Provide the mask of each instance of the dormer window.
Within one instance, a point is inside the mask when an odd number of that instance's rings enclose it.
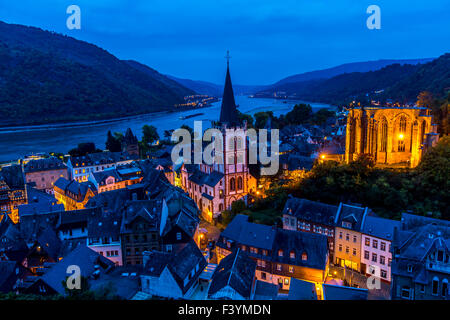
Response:
[[[410,274],[413,270],[413,266],[410,264],[408,264],[407,269]]]
[[[290,257],[291,259],[295,259],[295,252],[293,251],[290,252]]]
[[[343,221],[342,224],[343,227],[348,228],[352,228],[352,224],[349,222]]]
[[[283,257],[283,250],[279,249],[281,250],[278,250],[278,255],[279,257]]]

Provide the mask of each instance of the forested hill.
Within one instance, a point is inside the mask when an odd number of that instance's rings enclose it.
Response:
[[[450,54],[448,53],[428,63],[415,65],[403,64],[393,64],[376,71],[347,73],[336,76],[329,79],[321,79],[306,81],[287,83],[272,87],[263,91],[258,94],[260,96],[271,96],[275,92],[283,92],[287,95],[293,95],[300,99],[309,101],[329,103],[338,105],[347,103],[352,100],[373,99],[371,98],[383,100],[390,99],[397,100],[401,102],[414,101],[421,91],[430,91],[436,97],[444,97],[450,89]]]
[[[0,120],[0,124],[24,124],[82,120],[92,120],[124,116],[172,109],[175,104],[183,102],[183,96],[195,93],[190,90],[150,68],[139,64],[120,60],[106,51],[92,44],[59,34],[42,30],[38,28],[9,24],[0,22],[0,110],[3,116]]]

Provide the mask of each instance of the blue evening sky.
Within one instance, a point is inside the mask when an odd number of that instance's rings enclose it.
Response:
[[[65,34],[93,43],[107,50],[121,59],[133,59],[146,64],[163,73],[185,78],[223,83],[225,71],[225,53],[228,48],[232,55],[231,68],[233,82],[241,84],[270,84],[286,76],[352,62],[383,59],[395,59],[436,57],[450,51],[450,0],[235,0],[19,0],[0,0],[0,21],[35,26]],[[82,15],[81,30],[67,30],[66,25],[66,7],[72,3],[80,6]],[[381,30],[370,30],[366,28],[367,8],[371,3],[381,7]]]

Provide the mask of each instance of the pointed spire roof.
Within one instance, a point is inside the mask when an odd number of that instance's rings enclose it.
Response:
[[[227,51],[227,70],[224,89],[221,108],[220,118],[220,122],[228,125],[229,126],[237,125],[238,123],[237,109],[236,107],[232,85],[229,69],[229,55]]]

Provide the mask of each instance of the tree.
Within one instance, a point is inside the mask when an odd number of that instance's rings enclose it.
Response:
[[[153,143],[154,141],[159,140],[159,135],[155,126],[151,125],[144,125],[143,128],[143,135],[142,140],[143,144],[148,146],[149,145]]]
[[[245,210],[246,210],[247,207],[244,201],[241,199],[242,200],[237,200],[232,203],[231,206],[231,210],[234,215],[240,213]]]
[[[120,152],[121,150],[121,144],[120,140],[119,140],[111,134],[111,131],[108,131],[107,136],[107,140],[105,144],[106,148],[107,149],[112,152]]]
[[[255,122],[254,126],[255,126],[256,129],[261,129],[265,127],[269,119],[273,120],[272,119],[274,118],[273,113],[274,112],[269,111],[264,111],[266,112],[258,112],[254,114]]]
[[[312,115],[312,107],[308,104],[296,104],[293,109],[289,112],[287,113],[285,118],[289,123],[294,125],[303,124],[309,121]]]
[[[164,132],[164,136],[166,139],[170,139],[172,135],[172,134],[174,131],[174,129],[170,129],[172,130],[165,130]]]
[[[243,113],[238,110],[238,116],[239,122],[243,124],[245,120],[247,123],[247,128],[254,128],[254,120],[252,116],[248,114]]]
[[[228,210],[224,210],[221,214],[221,224],[225,226],[225,227],[234,219],[235,215],[232,211]]]
[[[78,148],[71,149],[68,153],[72,156],[76,157],[80,156],[84,156],[91,153],[95,153],[102,152],[102,150],[96,148],[95,144],[92,142],[87,142],[85,143],[79,143],[77,147]]]
[[[431,108],[433,104],[433,96],[431,92],[425,91],[421,91],[417,98],[417,105],[420,107]]]
[[[321,126],[326,124],[328,118],[333,117],[335,116],[335,112],[327,109],[326,108],[322,108],[317,111],[317,112],[313,114],[311,122],[313,124]]]

